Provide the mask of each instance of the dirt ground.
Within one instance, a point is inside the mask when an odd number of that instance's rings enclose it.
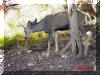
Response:
[[[0,49],[0,75],[3,73],[4,69],[4,51]]]
[[[82,59],[78,58],[73,58],[72,55],[71,49],[68,50],[64,53],[66,54],[60,55],[59,55],[54,52],[55,48],[54,42],[53,40],[51,49],[50,53],[50,57],[49,55],[48,59],[45,55],[47,50],[47,41],[45,41],[37,45],[35,45],[30,48],[22,48],[24,49],[20,52],[18,52],[15,54],[11,53],[14,51],[12,50],[7,51],[9,52],[5,52],[5,59],[4,64],[5,68],[4,66],[5,69],[3,70],[8,71],[81,71],[79,70],[84,71],[92,71],[96,70],[96,50],[94,47],[94,49],[90,47],[89,50],[87,58],[83,59],[85,58]],[[59,52],[63,47],[64,49],[64,45],[68,43],[68,40],[60,40],[59,43]],[[86,66],[91,66],[91,68],[89,69],[85,69]],[[77,69],[73,69],[73,66],[77,66]],[[80,69],[80,66],[83,66],[83,69]]]

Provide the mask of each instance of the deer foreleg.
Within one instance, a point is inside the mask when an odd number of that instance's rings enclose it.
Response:
[[[87,35],[83,27],[81,26],[79,27],[81,34],[83,34],[84,48],[85,46],[84,52],[84,56],[87,56],[88,50],[89,44],[90,46],[89,39],[91,38],[92,34],[91,32],[90,34],[90,38],[89,35],[88,33]]]
[[[58,32],[56,31],[54,32],[55,38],[55,42],[56,48],[55,52],[58,52]]]
[[[46,57],[48,57],[50,52],[51,43],[52,39],[52,33],[53,32],[49,31],[48,36],[48,49],[46,55]]]

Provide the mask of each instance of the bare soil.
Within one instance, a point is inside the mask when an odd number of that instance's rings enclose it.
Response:
[[[0,49],[0,75],[3,73],[4,69],[4,51]]]
[[[5,58],[4,65],[5,71],[81,71],[79,70],[84,71],[92,71],[96,70],[96,49],[92,47],[89,48],[88,56],[85,58],[81,59],[77,57],[77,58],[72,57],[72,53],[71,49],[67,50],[63,55],[59,55],[54,52],[55,48],[54,42],[53,40],[51,49],[50,53],[50,56],[48,58],[45,56],[47,49],[47,41],[45,41],[37,45],[35,45],[30,48],[23,48],[23,49],[20,53],[20,51],[15,54],[13,54],[13,50],[9,50],[8,52],[5,52]],[[68,40],[60,40],[59,43],[59,51],[61,51],[68,42]],[[91,69],[85,69],[85,66],[91,66]],[[73,69],[73,66],[77,66],[78,67],[77,69]],[[78,68],[81,66],[83,66],[83,69]]]

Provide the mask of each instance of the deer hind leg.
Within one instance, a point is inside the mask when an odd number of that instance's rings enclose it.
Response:
[[[87,42],[88,42],[87,38],[89,37],[87,36],[83,26],[85,24],[81,23],[79,27],[80,32],[83,38],[84,44],[85,50],[84,48],[85,54],[86,55],[87,55],[88,47]]]
[[[86,56],[88,51],[88,43],[87,45],[88,41],[88,37],[84,32],[83,35],[83,39],[84,43],[83,41],[84,49],[84,56]]]
[[[58,32],[56,31],[54,32],[55,38],[55,45],[56,47],[55,52],[58,52]]]
[[[88,50],[89,44],[90,46],[89,39],[90,39],[89,35],[86,35],[84,30],[80,32],[83,34],[83,39],[84,43],[83,43],[85,48],[84,49],[84,56],[87,56]]]
[[[84,46],[85,47],[84,50],[84,56],[87,56],[88,50],[89,45],[90,45],[89,41],[92,36],[92,33],[91,32],[87,32],[90,34],[86,34],[86,33],[83,27],[81,26],[79,27],[81,32],[83,36]]]
[[[77,44],[79,52],[79,56],[82,57],[82,46],[80,36],[79,37],[77,40]]]
[[[92,33],[93,32],[89,31],[87,33],[88,38],[86,39],[85,44],[86,47],[85,48],[84,55],[87,56],[88,50],[88,48],[90,44],[89,40],[92,38]]]
[[[48,36],[48,47],[46,55],[46,57],[48,57],[50,53],[50,50],[52,38],[52,33],[53,32],[49,31]]]
[[[85,45],[84,56],[87,56],[88,50],[88,40],[85,40]]]

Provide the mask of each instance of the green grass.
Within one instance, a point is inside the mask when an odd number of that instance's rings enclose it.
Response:
[[[4,46],[4,37],[0,37],[0,47]]]
[[[4,41],[5,41],[4,46],[5,51],[7,48],[7,50],[12,49],[14,49],[24,47],[28,47],[33,46],[33,45],[41,42],[47,39],[47,34],[46,34],[43,32],[39,32],[37,33],[31,34],[27,40],[25,40],[24,36],[25,38],[24,34],[17,34],[12,37],[8,36],[5,36]]]
[[[5,35],[4,42],[5,40],[4,47],[5,51],[7,49],[15,49],[21,46],[24,46],[26,43],[25,44],[26,40],[24,39],[24,35],[22,34],[16,34],[16,35],[12,37],[6,36]]]
[[[12,37],[8,36],[5,36],[4,40],[4,42],[2,38],[2,41],[0,43],[1,43],[5,50],[16,49],[18,49],[24,47],[30,47],[34,45],[34,44],[38,44],[42,42],[43,42],[43,41],[48,39],[48,35],[44,32],[35,32],[37,33],[32,33],[26,41],[24,37],[26,36],[23,34],[17,34]],[[61,34],[61,38],[60,36],[59,39],[62,38],[62,39],[67,36],[66,35],[67,32],[64,32],[60,33],[59,37]]]

